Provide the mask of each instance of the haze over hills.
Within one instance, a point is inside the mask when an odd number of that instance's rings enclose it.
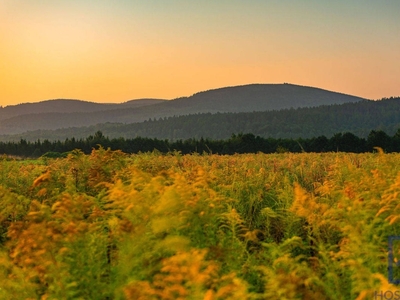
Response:
[[[51,113],[67,113],[88,112],[103,111],[124,108],[134,108],[149,105],[160,103],[167,100],[159,99],[142,99],[132,100],[122,103],[98,103],[86,101],[70,99],[56,99],[52,100],[47,100],[35,103],[25,103],[7,106],[0,109],[0,120],[8,119],[17,116],[30,114]]]
[[[0,112],[0,134],[16,134],[39,129],[46,130],[53,130],[62,128],[88,126],[105,123],[123,123],[127,124],[141,122],[145,120],[202,113],[215,113],[265,111],[336,104],[355,102],[366,100],[362,98],[321,89],[290,84],[252,84],[248,85],[221,88],[197,93],[189,97],[184,97],[169,101],[153,99],[134,100],[119,104],[105,104],[74,100],[50,100],[37,103],[24,104],[2,108]]]

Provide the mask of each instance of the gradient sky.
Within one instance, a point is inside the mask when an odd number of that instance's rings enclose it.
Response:
[[[252,83],[290,83],[317,87],[373,99],[400,95],[400,0],[338,0],[334,1],[310,0],[130,0],[0,0],[0,106],[60,98],[68,98],[102,102],[122,102],[132,99],[148,97],[170,99],[214,88]]]

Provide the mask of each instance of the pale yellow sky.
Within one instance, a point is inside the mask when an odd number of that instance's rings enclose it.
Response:
[[[252,83],[289,83],[312,86],[373,99],[400,95],[400,0],[377,1],[325,1],[309,0],[299,1],[223,0],[219,1],[161,0],[114,1],[98,0],[61,0],[57,1],[2,0],[0,6],[0,106],[60,98],[68,98],[102,102],[119,102],[146,97],[170,99],[214,88]]]

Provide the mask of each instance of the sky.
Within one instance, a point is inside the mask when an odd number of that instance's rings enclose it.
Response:
[[[400,0],[280,0],[41,0],[0,0],[0,102],[1,106],[52,99],[77,99],[99,102],[121,102],[141,98],[154,98],[171,99],[215,88],[255,83],[288,83],[311,86],[372,99],[394,96],[400,96]]]

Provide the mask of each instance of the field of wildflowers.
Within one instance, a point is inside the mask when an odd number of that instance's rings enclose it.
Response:
[[[17,161],[4,158],[0,161],[0,299],[314,299],[377,299],[377,293],[396,293],[400,288],[388,282],[388,237],[400,235],[400,154],[371,153],[367,154],[334,153],[316,154],[311,153],[247,154],[229,156],[209,155],[182,155],[176,152],[164,156],[156,152],[131,155],[99,148],[87,156],[77,149],[62,159],[43,158],[33,161]],[[393,277],[400,277],[395,267]],[[394,257],[400,257],[395,246]]]

